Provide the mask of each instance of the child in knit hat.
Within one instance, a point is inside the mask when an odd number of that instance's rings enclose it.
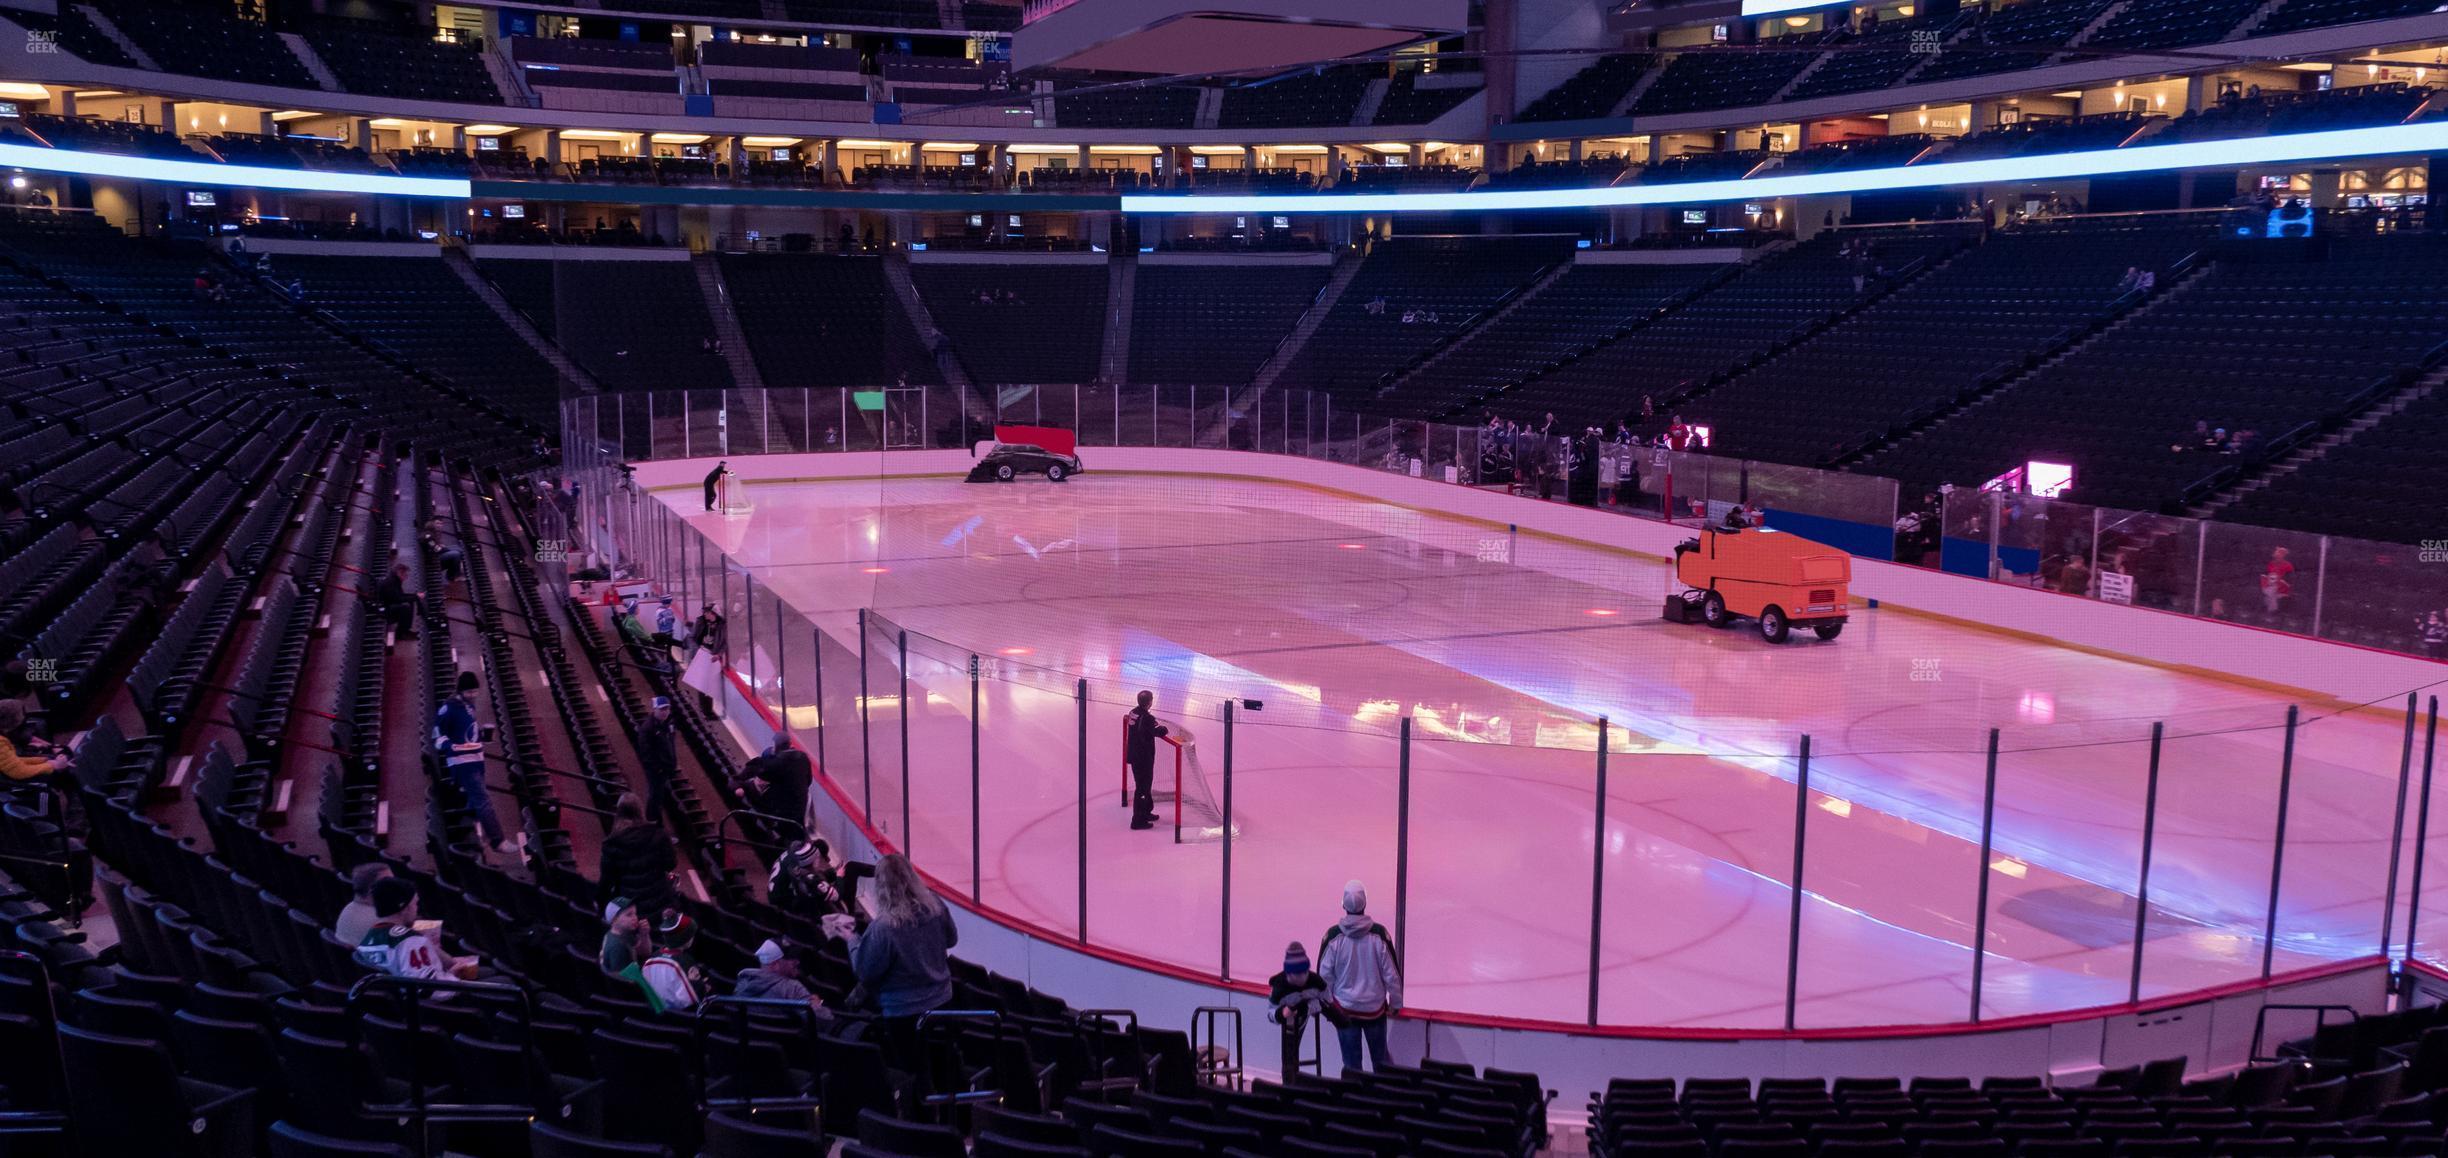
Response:
[[[1286,949],[1283,970],[1269,980],[1271,1016],[1281,1028],[1282,1053],[1281,1072],[1288,1075],[1300,1067],[1300,1045],[1312,1017],[1323,1011],[1327,992],[1324,980],[1313,970],[1304,946],[1295,940]]]

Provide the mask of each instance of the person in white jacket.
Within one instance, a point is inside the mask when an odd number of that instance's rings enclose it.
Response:
[[[1335,1024],[1344,1069],[1351,1070],[1375,1068],[1393,1064],[1388,1052],[1387,1023],[1402,1008],[1402,978],[1390,933],[1366,915],[1367,895],[1363,883],[1353,879],[1343,888],[1343,917],[1325,934],[1316,969],[1326,984],[1330,1018]],[[1369,1061],[1363,1065],[1364,1044]]]

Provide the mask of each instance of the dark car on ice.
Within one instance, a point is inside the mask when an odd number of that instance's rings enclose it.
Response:
[[[970,482],[997,481],[1011,481],[1021,474],[1034,473],[1044,474],[1050,481],[1060,481],[1083,470],[1080,458],[1075,456],[1058,454],[1035,445],[1023,444],[998,444],[974,466],[967,477]]]

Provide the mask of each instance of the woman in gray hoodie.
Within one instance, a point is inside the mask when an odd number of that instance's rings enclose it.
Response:
[[[1360,880],[1348,881],[1342,897],[1344,915],[1324,936],[1316,970],[1324,980],[1345,1069],[1359,1070],[1393,1064],[1388,1052],[1387,1022],[1402,1007],[1402,980],[1390,933],[1366,915],[1367,894]],[[1370,1061],[1364,1066],[1362,1055],[1364,1044]]]

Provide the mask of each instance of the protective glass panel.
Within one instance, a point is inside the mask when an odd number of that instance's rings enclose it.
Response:
[[[811,390],[802,389],[775,389],[764,392],[765,418],[764,429],[767,453],[801,453],[816,449],[816,443],[809,437],[812,432]]]
[[[1079,444],[1085,446],[1118,446],[1118,430],[1120,423],[1120,409],[1119,388],[1109,383],[1090,383],[1077,386],[1078,408],[1076,432]]]
[[[1189,447],[1197,445],[1197,417],[1193,395],[1195,388],[1188,386],[1156,387],[1156,421],[1153,445],[1168,447]]]
[[[1806,1028],[1957,1022],[1968,1018],[1973,924],[1980,866],[1977,842],[1985,763],[1982,753],[1965,746],[1898,757],[1874,753],[1815,757],[1805,848],[1796,1025]]]
[[[885,445],[884,415],[885,401],[882,390],[846,390],[841,392],[837,405],[838,410],[837,423],[841,429],[841,444],[845,450],[868,451],[883,449]]]
[[[1491,744],[1441,736],[1432,719],[1416,722],[1411,750],[1412,779],[1406,1001],[1417,1008],[1571,1022],[1586,1021],[1596,789],[1596,729],[1590,722],[1553,729],[1546,738],[1557,747]]]
[[[1097,744],[1095,731],[1087,732],[1087,772],[1080,771],[1082,715],[1075,677],[1000,655],[985,665],[982,687],[980,822],[984,869],[981,893],[985,904],[1033,925],[1073,938],[1081,935],[1081,819],[1116,815],[1110,782],[1112,760],[1096,758],[1110,747]],[[1088,930],[1102,944],[1107,933],[1128,931],[1140,913],[1100,912],[1090,915]]]
[[[1317,961],[1323,932],[1344,915],[1340,905],[1346,881],[1360,880],[1371,899],[1365,913],[1391,928],[1394,893],[1398,747],[1392,736],[1381,730],[1332,727],[1297,696],[1272,695],[1258,711],[1236,711],[1230,810],[1234,843],[1232,976],[1261,981],[1281,970],[1288,943],[1300,940]]]
[[[1110,388],[1114,397],[1114,437],[1112,446],[1147,447],[1158,445],[1159,416],[1158,411],[1159,391],[1154,386],[1115,386]]]
[[[866,776],[863,795],[866,813],[873,828],[892,847],[910,852],[911,800],[906,790],[908,769],[905,742],[899,628],[883,616],[869,612],[863,637],[860,734]]]
[[[685,411],[684,442],[691,456],[718,456],[728,454],[729,416],[726,408],[724,391],[716,388],[682,391],[682,400]]]
[[[2128,999],[2149,765],[2148,739],[2033,742],[2018,733],[1999,756],[1994,827],[1987,879],[1989,894],[1981,1016],[1995,1018],[2120,1003]]]
[[[720,417],[722,429],[722,453],[743,455],[771,453],[777,450],[770,437],[769,392],[762,390],[729,389],[718,393],[724,409]]]
[[[1664,750],[1646,738],[1618,731],[1609,763],[1599,1007],[1599,1024],[1728,1028],[1782,1028],[1792,894],[1795,760],[1787,758],[1712,755]]]
[[[2292,789],[2276,933],[2279,971],[2381,953],[2383,908],[2390,872],[2390,838],[2397,818],[2399,773],[2406,751],[2403,701],[2350,712],[2306,711],[2300,719],[2295,740]]]
[[[2149,997],[2228,984],[2261,976],[2283,731],[2277,718],[2264,718],[2250,729],[2169,727],[2163,745],[2160,802],[2152,854],[2152,904],[2144,939],[2143,997]]]
[[[2448,858],[2440,847],[2448,833],[2436,830],[2448,817],[2439,798],[2443,791],[2437,696],[2425,696],[2422,708],[2422,722],[2416,740],[2414,786],[2410,794],[2408,831],[2414,834],[2406,862],[2409,913],[2407,923],[2411,956],[2436,964],[2448,961],[2448,875]]]
[[[2317,633],[2321,638],[2421,655],[2434,659],[2448,659],[2448,541],[2415,546],[2330,537],[2319,561]]]
[[[698,451],[692,436],[689,392],[676,390],[654,391],[647,395],[648,409],[654,458],[692,457]]]
[[[2092,591],[2103,600],[2189,614],[2195,612],[2198,551],[2200,539],[2195,521],[2166,515],[2098,508],[2097,561]]]
[[[2202,567],[2203,616],[2288,632],[2310,633],[2319,591],[2320,535],[2212,521],[2203,525]]]
[[[971,653],[966,650],[916,632],[908,632],[907,699],[900,714],[907,726],[913,833],[907,840],[919,864],[932,876],[967,896],[973,892],[972,792],[982,792],[982,764],[973,780]]]

